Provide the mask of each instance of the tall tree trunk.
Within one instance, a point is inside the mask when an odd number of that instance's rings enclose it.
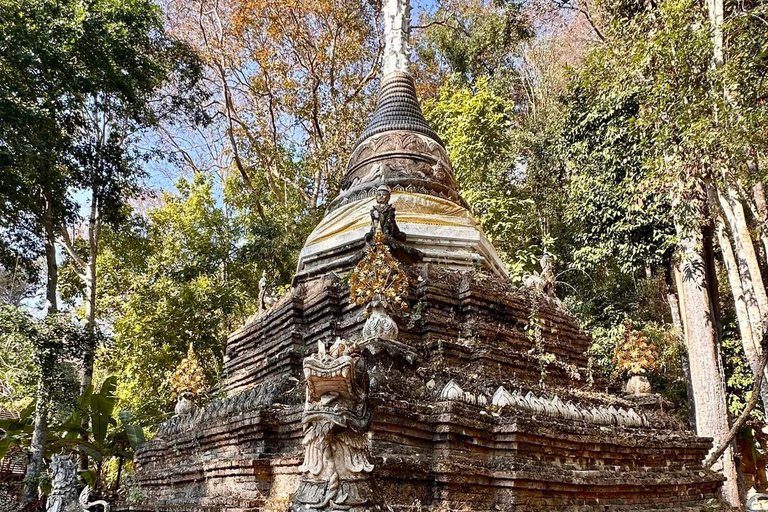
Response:
[[[89,251],[87,259],[83,259],[76,251],[74,243],[64,225],[61,230],[61,243],[68,253],[77,272],[85,287],[84,301],[86,328],[88,336],[82,354],[80,391],[81,395],[86,393],[92,385],[96,344],[97,327],[96,322],[96,295],[97,262],[100,234],[102,222],[100,215],[97,188],[92,189],[87,238],[88,236]],[[88,442],[88,435],[89,417],[83,414],[80,439]],[[88,456],[83,452],[80,456],[80,470],[88,470]]]
[[[89,335],[89,339],[83,354],[83,364],[81,378],[81,393],[85,392],[92,383],[96,336],[96,293],[97,261],[101,224],[97,194],[95,190],[92,192],[88,231],[89,253],[88,260],[82,263],[85,288],[85,313],[86,327]]]
[[[98,247],[101,225],[101,221],[97,194],[95,189],[92,194],[88,230],[89,252],[88,260],[84,264],[85,300],[85,316],[88,338],[82,355],[81,394],[85,393],[92,386],[96,345],[96,287]],[[89,441],[88,429],[89,423],[88,415],[83,415],[81,424],[82,430],[80,437],[85,442]],[[80,470],[88,470],[88,454],[81,453],[79,462]]]
[[[733,297],[742,344],[748,362],[754,375],[759,371],[760,361],[760,347],[755,345],[755,340],[760,340],[761,332],[754,333],[748,309],[743,290],[735,256],[722,218],[718,214],[715,218],[718,242],[721,248],[724,263]],[[768,403],[768,379],[764,379],[761,386],[760,394],[764,403]]]
[[[40,478],[42,471],[42,465],[47,434],[47,423],[49,411],[50,389],[47,376],[41,376],[38,383],[35,412],[34,428],[27,459],[27,465],[24,484],[23,497],[23,504],[27,505],[38,499],[38,489]]]
[[[759,181],[752,187],[752,193],[754,205],[754,214],[760,225],[760,238],[764,253],[765,260],[768,261],[768,205],[766,202],[766,197],[763,182]],[[756,174],[757,172],[756,162],[750,165],[750,173],[753,167]]]
[[[675,289],[681,289],[682,284],[681,279],[681,275],[678,270],[671,267],[675,266],[670,262],[666,270],[666,296],[670,309],[670,313],[675,333],[679,343],[684,343],[684,335],[685,329],[681,312],[682,295]],[[685,379],[686,387],[686,393],[689,405],[688,410],[688,421],[691,428],[695,428],[695,403],[692,385],[688,355],[686,350],[680,350],[680,361]],[[674,283],[672,276],[673,272],[676,279]]]
[[[727,436],[729,429],[724,380],[719,354],[716,321],[714,314],[710,283],[708,277],[710,263],[704,258],[705,237],[700,229],[685,230],[678,224],[677,231],[681,241],[682,257],[680,264],[680,271],[682,278],[681,290],[686,344],[688,350],[692,385],[695,405],[696,431],[698,435],[713,438],[716,444]],[[723,499],[732,506],[741,507],[741,499],[738,487],[738,475],[734,457],[733,447],[729,447],[718,462],[718,469],[727,479],[723,486],[722,493]]]
[[[729,186],[726,194],[718,190],[718,198],[723,212],[731,230],[734,241],[734,249],[737,257],[736,261],[739,266],[739,272],[742,277],[742,282],[746,296],[752,295],[758,317],[753,320],[753,331],[757,333],[762,332],[763,319],[768,315],[768,295],[762,277],[761,271],[742,203],[737,190],[733,186]],[[760,340],[754,342],[759,346]]]
[[[33,433],[29,448],[23,495],[23,504],[30,504],[38,498],[38,489],[45,449],[50,396],[50,377],[47,373],[50,369],[41,364],[38,384]],[[57,291],[58,269],[56,257],[55,239],[51,203],[48,197],[44,193],[42,219],[47,271],[46,288],[47,314],[54,314],[58,312],[57,299]]]

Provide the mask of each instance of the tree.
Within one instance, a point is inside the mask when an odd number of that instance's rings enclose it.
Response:
[[[167,133],[164,142],[187,168],[200,172],[236,173],[251,195],[250,204],[265,225],[272,222],[271,214],[301,206],[300,216],[313,215],[328,198],[335,196],[355,134],[360,133],[373,103],[372,92],[383,46],[379,39],[377,14],[372,4],[358,0],[286,1],[240,1],[212,2],[202,0],[195,2],[169,2],[169,15],[174,32],[199,50],[206,60],[205,83],[213,99],[208,108],[214,123],[205,131],[193,128]]]
[[[97,469],[80,473],[91,487],[98,490],[105,478],[104,472],[110,459],[117,459],[117,472],[114,489],[119,488],[123,464],[133,458],[133,450],[145,440],[142,428],[135,424],[135,418],[127,409],[121,409],[115,414],[116,399],[114,394],[116,383],[114,377],[108,377],[103,381],[97,393],[90,386],[84,394],[80,395],[76,407],[50,425],[48,441],[46,445],[45,457],[49,458],[62,450],[74,450],[87,453],[97,464]],[[0,428],[5,432],[0,442],[0,459],[14,447],[24,447],[29,445],[34,422],[32,406],[21,411],[18,418],[0,420]],[[82,435],[83,424],[87,426],[88,436]],[[84,415],[90,420],[85,423],[81,420]]]
[[[745,116],[727,102],[720,70],[711,64],[718,59],[717,41],[710,26],[707,10],[695,2],[666,1],[639,9],[618,4],[611,13],[615,22],[605,34],[605,45],[597,49],[579,75],[582,82],[593,86],[592,98],[606,97],[610,103],[623,96],[633,99],[639,108],[624,126],[635,135],[652,190],[668,195],[679,249],[677,279],[683,326],[688,341],[693,387],[696,400],[697,430],[722,439],[729,430],[722,377],[722,364],[718,353],[720,316],[718,305],[712,218],[722,225],[720,210],[729,221],[735,258],[730,257],[728,238],[722,226],[717,228],[731,283],[731,290],[739,312],[745,350],[755,345],[754,333],[759,332],[759,312],[750,314],[743,297],[751,295],[759,308],[764,290],[745,223],[738,192],[723,169],[746,167],[748,151],[758,140],[749,127],[757,115]],[[724,462],[729,479],[725,487],[725,496],[731,503],[738,504],[735,469],[727,450]]]
[[[24,405],[29,404],[27,408],[30,422],[29,442],[27,446],[31,453],[28,465],[42,464],[46,446],[47,424],[52,407],[59,412],[66,410],[68,402],[73,407],[76,393],[72,393],[72,367],[65,361],[80,353],[87,337],[82,327],[72,322],[67,314],[49,314],[38,321],[22,310],[9,306],[1,306],[0,311],[0,343],[19,356],[17,361],[0,360],[0,371],[15,392],[10,398],[14,401],[10,405]],[[37,466],[32,472],[28,470],[24,488],[24,501],[30,503],[36,498],[41,467]]]
[[[150,120],[149,97],[171,73],[171,66],[184,62],[178,49],[163,35],[158,7],[143,0],[124,2],[105,0],[90,3],[8,0],[0,4],[4,45],[0,68],[3,120],[0,130],[0,164],[4,168],[1,189],[6,199],[0,218],[9,229],[2,232],[17,247],[16,252],[44,251],[46,258],[48,312],[57,312],[58,266],[55,244],[64,227],[76,218],[77,206],[69,193],[83,187],[91,193],[91,214],[89,220],[89,240],[94,258],[85,263],[73,250],[70,255],[79,267],[89,292],[86,309],[93,304],[96,244],[102,215],[108,218],[111,208],[130,186],[137,169],[129,163],[124,144],[127,131]],[[42,437],[32,445],[34,460],[29,466],[28,481],[36,481],[42,451]],[[92,344],[85,344],[83,383],[86,388],[91,374]],[[40,432],[44,431],[46,418],[39,417]],[[88,312],[89,328],[93,332],[93,315]]]
[[[193,344],[209,383],[214,384],[219,380],[227,335],[254,311],[258,289],[256,285],[264,264],[260,258],[251,259],[247,244],[241,247],[245,226],[228,216],[218,203],[211,178],[198,173],[192,181],[182,180],[177,183],[178,195],[164,194],[162,205],[141,215],[137,211],[132,217],[130,228],[123,227],[118,232],[106,228],[99,258],[102,270],[98,276],[100,318],[112,326],[113,340],[98,357],[99,365],[117,378],[117,398],[144,421],[161,419],[172,408],[171,373]]]
[[[418,84],[425,89],[429,98],[437,91],[436,86],[446,81],[446,77],[452,75],[466,84],[472,84],[482,78],[489,78],[495,81],[516,80],[519,68],[517,61],[524,43],[534,36],[533,24],[523,9],[523,3],[508,1],[492,2],[485,0],[450,0],[441,3],[433,14],[423,13],[419,25],[413,27],[419,31],[415,45],[418,56],[417,66],[419,70]]]

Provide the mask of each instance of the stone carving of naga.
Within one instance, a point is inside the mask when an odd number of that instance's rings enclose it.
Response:
[[[290,508],[291,512],[330,511],[364,512],[375,509],[369,476],[374,466],[369,461],[367,431],[371,416],[368,406],[369,378],[365,362],[356,344],[349,344],[338,338],[328,351],[323,342],[318,342],[318,352],[304,359],[303,367],[307,384],[305,410],[303,415],[304,435],[304,462],[299,468],[302,473],[301,481]]]
[[[51,474],[52,488],[47,500],[46,508],[46,512],[67,512],[73,509],[78,497],[78,480],[76,464],[72,454],[53,454],[50,470]]]

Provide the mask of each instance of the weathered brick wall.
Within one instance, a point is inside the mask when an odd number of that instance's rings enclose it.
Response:
[[[640,401],[587,389],[585,352],[589,342],[572,317],[555,302],[514,291],[491,279],[448,272],[424,272],[409,298],[414,316],[399,319],[402,345],[372,344],[364,352],[371,380],[371,400],[374,412],[370,436],[375,467],[373,479],[382,502],[396,510],[413,510],[417,501],[426,510],[517,511],[692,510],[717,495],[721,477],[700,465],[712,442],[685,431],[652,400]],[[364,321],[361,309],[349,304],[345,285],[340,280],[326,278],[294,290],[262,317],[231,335],[226,353],[228,399],[216,402],[188,417],[176,418],[163,425],[157,437],[137,450],[138,481],[146,498],[131,511],[238,512],[277,510],[296,486],[302,451],[302,416],[304,393],[302,358],[316,349],[317,341],[343,336],[352,340]],[[613,411],[604,425],[590,420],[590,413],[566,420],[567,411],[542,413],[520,407],[491,405],[491,396],[501,386],[522,396],[530,392],[547,400],[553,395],[573,409]],[[440,392],[451,379],[473,399],[447,400]],[[542,335],[538,345],[526,332],[533,307],[542,324]],[[625,427],[617,418],[631,409],[639,421]],[[556,363],[540,366],[537,352],[555,353]]]
[[[513,290],[507,285],[489,277],[473,277],[465,273],[437,271],[414,277],[415,284],[410,298],[411,315],[398,318],[401,341],[426,356],[436,350],[456,353],[455,362],[462,369],[468,358],[523,380],[538,382],[540,378],[538,360],[530,351],[538,349],[556,355],[558,364],[548,367],[547,380],[553,384],[568,384],[569,378],[563,366],[569,365],[586,377],[588,338],[579,328],[574,318],[560,306],[543,298],[536,300],[535,314],[542,326],[542,342],[538,348],[526,332],[535,296]],[[359,336],[364,320],[363,308],[349,304],[347,287],[338,279],[325,278],[295,289],[263,316],[233,333],[228,342],[225,364],[225,389],[231,394],[247,389],[273,376],[288,373],[299,378],[302,358],[314,351],[318,340],[331,341],[337,336],[353,339]]]

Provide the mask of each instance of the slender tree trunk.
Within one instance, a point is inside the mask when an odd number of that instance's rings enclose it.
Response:
[[[751,289],[756,312],[759,316],[753,321],[753,331],[757,333],[762,332],[762,321],[768,314],[768,295],[762,277],[761,271],[742,203],[736,190],[731,185],[726,194],[718,191],[718,198],[722,209],[729,224],[734,241],[734,248],[744,289],[748,298]],[[754,342],[759,347],[759,339]]]
[[[676,287],[672,280],[672,265],[671,261],[666,271],[666,278],[667,290],[666,297],[669,305],[672,322],[679,343],[684,343],[684,334],[685,330],[681,311],[682,307],[679,293],[674,290],[681,288],[681,282]],[[680,350],[680,361],[685,379],[686,387],[686,393],[689,405],[688,410],[688,421],[691,428],[695,428],[695,403],[692,385],[688,355],[686,350]],[[674,270],[675,277],[681,277],[679,271]]]
[[[752,193],[754,204],[754,213],[759,223],[760,227],[759,233],[764,253],[765,260],[768,261],[768,205],[766,202],[766,197],[763,182],[759,181],[752,187]],[[757,172],[756,163],[749,167],[755,167],[754,172]],[[749,172],[753,172],[751,168]]]
[[[86,393],[88,389],[92,386],[96,345],[96,287],[98,244],[101,225],[101,221],[98,211],[97,195],[94,190],[91,200],[91,211],[89,219],[88,237],[89,245],[89,258],[84,264],[85,302],[85,316],[88,338],[82,354],[82,368],[80,388],[82,394]],[[84,414],[81,423],[82,431],[79,438],[85,442],[89,441],[88,429],[90,418]],[[81,470],[88,470],[88,455],[81,452],[79,464]]]
[[[24,484],[23,497],[23,504],[27,505],[38,499],[38,489],[40,477],[42,473],[42,465],[47,434],[47,423],[49,411],[50,391],[47,376],[41,377],[38,383],[37,396],[37,401],[35,409],[34,429],[27,459],[27,467]]]
[[[50,379],[46,372],[50,370],[41,365],[38,383],[37,400],[35,411],[34,428],[29,450],[27,464],[23,494],[23,504],[27,505],[35,501],[38,497],[38,489],[45,449],[50,396]],[[57,291],[58,269],[56,257],[54,228],[50,201],[44,193],[43,200],[43,212],[42,219],[47,270],[46,288],[47,308],[47,314],[51,315],[57,313]]]
[[[97,261],[101,224],[97,194],[94,190],[92,197],[88,231],[89,253],[88,260],[83,263],[85,291],[85,317],[89,338],[83,354],[81,381],[81,393],[85,392],[92,383],[95,351],[96,331],[96,295]]]
[[[724,263],[733,297],[742,344],[747,360],[755,377],[759,371],[760,357],[759,346],[755,346],[755,341],[761,338],[761,332],[754,333],[738,270],[735,256],[722,218],[718,214],[715,219],[718,241],[721,248]],[[768,379],[763,379],[760,391],[761,397],[764,403],[768,403]]]
[[[681,242],[682,256],[680,267],[682,285],[681,290],[686,344],[689,355],[691,378],[695,404],[696,430],[698,435],[713,438],[716,445],[727,436],[729,429],[724,380],[717,343],[717,327],[711,292],[712,286],[708,279],[710,263],[704,258],[706,241],[701,229],[694,229],[687,232],[678,224],[677,229]],[[741,507],[741,499],[738,488],[738,475],[734,457],[733,447],[728,447],[719,462],[717,468],[726,478],[722,491],[723,499],[732,506]]]
[[[46,300],[47,314],[54,314],[58,312],[57,296],[58,276],[58,266],[56,256],[55,237],[53,233],[53,224],[52,213],[46,204],[43,216],[45,245],[44,243],[46,263]],[[47,205],[51,203],[46,200]]]

